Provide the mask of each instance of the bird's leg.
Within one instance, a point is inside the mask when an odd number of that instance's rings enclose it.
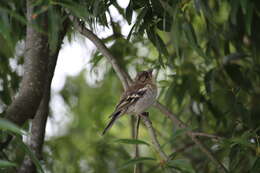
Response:
[[[149,117],[149,112],[144,112],[138,115],[140,116],[143,117],[141,116]]]

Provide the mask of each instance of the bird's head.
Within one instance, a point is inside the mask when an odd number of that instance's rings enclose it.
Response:
[[[153,71],[152,69],[150,70],[138,72],[136,77],[135,80],[136,81],[139,83],[147,83],[152,81],[153,79],[152,71]]]

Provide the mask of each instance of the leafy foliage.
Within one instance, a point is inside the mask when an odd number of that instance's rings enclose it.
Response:
[[[122,8],[115,0],[78,0],[46,1],[38,0],[35,4],[36,8],[35,17],[39,16],[44,12],[48,11],[49,31],[42,31],[35,23],[35,28],[49,35],[49,43],[52,50],[56,50],[58,37],[57,32],[62,28],[61,24],[64,20],[68,20],[67,12],[78,18],[94,31],[101,26],[112,29],[114,34],[102,40],[110,46],[111,52],[115,55],[121,66],[132,74],[138,71],[152,67],[156,69],[156,75],[160,91],[158,99],[172,109],[181,120],[188,124],[189,129],[222,136],[224,138],[217,141],[202,137],[203,141],[210,147],[216,157],[232,172],[240,173],[249,172],[255,173],[259,172],[260,141],[259,137],[260,117],[259,99],[260,95],[260,32],[260,2],[254,0],[250,1],[242,0],[213,0],[209,1],[197,0],[192,1],[184,0],[130,0],[126,8]],[[131,156],[135,146],[126,144],[151,143],[144,127],[140,129],[140,141],[129,139],[131,135],[132,124],[127,116],[122,118],[105,137],[98,136],[105,124],[104,116],[110,114],[119,97],[121,86],[104,57],[98,52],[94,52],[91,61],[92,69],[91,74],[96,71],[105,73],[101,80],[93,85],[86,82],[85,77],[90,74],[84,70],[75,78],[68,78],[66,84],[60,93],[69,109],[68,113],[72,120],[63,136],[49,139],[45,146],[45,159],[45,169],[54,172],[131,172],[133,164],[153,158],[157,161],[148,161],[142,162],[145,172],[163,172],[168,170],[164,167],[181,172],[217,172],[215,167],[196,146],[181,148],[190,143],[190,139],[185,137],[185,130],[179,130],[155,110],[151,108],[151,118],[165,152],[174,154],[174,158],[164,165],[159,164],[160,159],[151,146],[141,145],[141,158],[134,160]],[[0,5],[0,43],[2,47],[0,51],[0,110],[2,114],[11,101],[12,96],[16,93],[20,80],[19,73],[15,70],[19,65],[23,64],[23,55],[17,56],[17,47],[24,40],[26,32],[25,5],[21,0],[4,1]],[[114,21],[111,15],[110,7],[114,7],[122,17],[123,21],[133,25],[127,36],[123,36],[121,29],[120,22]],[[10,150],[16,146],[15,140],[9,148],[11,162],[1,161],[0,167],[16,166],[12,162],[21,163],[23,156],[18,150]],[[20,132],[17,128],[4,123],[3,127],[14,132]],[[12,61],[16,61],[16,68],[9,66]],[[70,37],[74,31],[71,29],[66,36]],[[119,170],[126,162],[128,166]],[[5,138],[6,134],[0,137]]]

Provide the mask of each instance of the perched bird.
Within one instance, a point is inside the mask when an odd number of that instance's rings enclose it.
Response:
[[[138,115],[142,113],[150,106],[155,102],[157,94],[157,88],[152,75],[152,70],[147,70],[149,71],[145,71],[139,72],[134,80],[133,84],[122,94],[120,102],[116,106],[115,110],[110,117],[111,119],[110,121],[104,130],[102,134],[103,135],[110,129],[116,120],[120,117],[125,114],[131,114]]]

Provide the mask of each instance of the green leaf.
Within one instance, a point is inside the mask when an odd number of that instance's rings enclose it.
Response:
[[[236,25],[237,23],[237,14],[239,10],[239,3],[240,5],[239,1],[235,0],[231,0],[230,5],[232,8],[231,9],[230,16],[232,24]]]
[[[186,128],[182,128],[178,129],[174,132],[173,133],[172,137],[171,135],[171,140],[173,140],[182,135],[188,131],[189,131],[192,129],[188,127]]]
[[[168,107],[171,106],[173,99],[172,99],[176,91],[175,90],[175,86],[176,88],[175,83],[173,80],[171,83],[167,85],[168,87],[168,88],[165,95],[165,100],[166,104]]]
[[[118,139],[116,140],[115,141],[115,142],[129,144],[143,144],[149,146],[150,144],[144,141],[136,139]]]
[[[137,19],[135,23],[131,29],[127,37],[127,41],[128,39],[129,41],[132,34],[132,33],[136,27],[137,29],[141,23],[143,20],[143,19],[145,16],[148,10],[148,8],[143,8],[139,15],[138,15]]]
[[[27,22],[25,18],[23,16],[19,15],[20,14],[9,9],[4,7],[5,6],[0,6],[0,12],[4,12],[2,11],[9,13],[7,14],[11,14],[9,15],[15,18],[15,19],[23,24],[27,24]]]
[[[40,162],[37,158],[36,156],[27,145],[23,142],[21,138],[18,137],[16,138],[20,147],[25,153],[29,155],[30,159],[32,160],[36,167],[38,171],[38,172],[43,173],[44,173],[43,169]]]
[[[162,87],[167,87],[171,84],[170,81],[166,80],[162,80],[158,81],[159,86]]]
[[[52,4],[55,5],[60,5],[62,7],[69,9],[70,12],[74,15],[80,18],[84,18],[84,19],[88,17],[86,16],[90,16],[90,15],[86,9],[86,7],[77,3],[68,2],[66,3],[60,2],[56,2],[52,1]]]
[[[246,14],[247,12],[247,8],[249,1],[247,0],[240,0],[240,4],[242,9],[243,14]]]
[[[160,20],[157,24],[158,29],[159,29],[166,32],[170,32],[172,27],[172,23],[173,21],[171,17],[167,16],[164,17],[164,18]]]
[[[133,0],[133,8],[134,10],[145,7],[148,3],[149,5],[149,1],[145,0]]]
[[[180,20],[178,15],[180,11],[179,11],[178,7],[177,10],[176,8],[174,12],[173,27],[172,32],[173,36],[173,40],[174,48],[178,57],[180,57],[180,53],[179,51],[180,47],[181,33],[182,33],[181,31],[180,24]]]
[[[120,169],[122,169],[136,164],[141,162],[148,161],[155,161],[156,159],[149,157],[141,157],[137,158],[131,159],[126,162],[122,165]]]
[[[246,90],[248,90],[252,88],[252,85],[249,79],[242,73],[240,69],[243,68],[239,65],[233,64],[226,64],[228,65],[224,65],[226,66],[224,67],[227,73],[233,82],[239,86],[240,87]]]
[[[245,25],[247,34],[250,35],[251,35],[251,31],[252,21],[253,17],[254,7],[252,3],[249,3],[248,6],[246,15],[244,16],[245,20],[246,25],[245,23]]]
[[[132,0],[130,0],[129,4],[126,9],[126,19],[129,25],[131,25],[132,18],[133,12],[133,4]]]
[[[56,9],[52,7],[50,7],[48,11],[49,19],[52,19],[47,21],[49,21],[48,26],[49,30],[48,35],[49,33],[49,42],[50,46],[49,46],[52,52],[55,52],[58,46],[59,40],[59,32],[61,28],[60,28],[62,25],[61,17],[62,19],[62,17]]]
[[[177,160],[172,160],[168,162],[167,161],[167,165],[168,167],[178,169],[188,173],[195,173],[195,172],[192,166],[189,162],[188,160],[180,159],[175,159]]]
[[[17,167],[17,164],[14,163],[9,161],[4,160],[0,160],[0,168],[14,167]]]
[[[191,23],[190,25],[190,23],[186,21],[185,23],[184,21],[183,28],[184,32],[187,40],[189,44],[191,47],[192,48],[197,52],[199,56],[206,58],[206,56],[199,45],[197,41],[197,38],[193,27]]]
[[[247,55],[244,53],[234,52],[236,53],[232,53],[227,55],[223,58],[223,63],[226,64],[231,63],[238,60],[245,58]]]
[[[208,2],[206,1],[200,0],[200,5],[201,11],[202,11],[204,16],[207,18],[209,22],[213,24],[213,20],[214,22],[212,12],[210,7],[208,6]]]
[[[250,173],[259,173],[260,171],[260,157],[258,157],[255,162],[252,168]]]
[[[247,131],[245,132],[241,135],[242,136],[232,138],[228,141],[231,142],[231,146],[234,146],[238,144],[242,146],[254,149],[255,148],[254,146],[250,141],[250,139],[252,136],[251,132]]]
[[[211,93],[213,89],[214,79],[214,74],[215,70],[213,69],[210,70],[210,71],[205,74],[204,80],[205,88],[207,93]]]
[[[155,35],[156,37],[155,36],[156,40],[156,44],[160,52],[162,52],[162,54],[163,54],[167,57],[169,57],[169,53],[167,49],[167,47],[164,43],[160,36],[158,34]]]
[[[151,42],[152,42],[159,52],[160,54],[161,52],[164,56],[169,57],[169,54],[165,44],[164,43],[160,36],[155,32],[153,28],[150,28],[146,30],[147,32],[148,37]]]
[[[20,128],[15,124],[11,122],[10,121],[3,118],[0,118],[0,129],[5,130],[21,135],[27,135],[27,132]]]

